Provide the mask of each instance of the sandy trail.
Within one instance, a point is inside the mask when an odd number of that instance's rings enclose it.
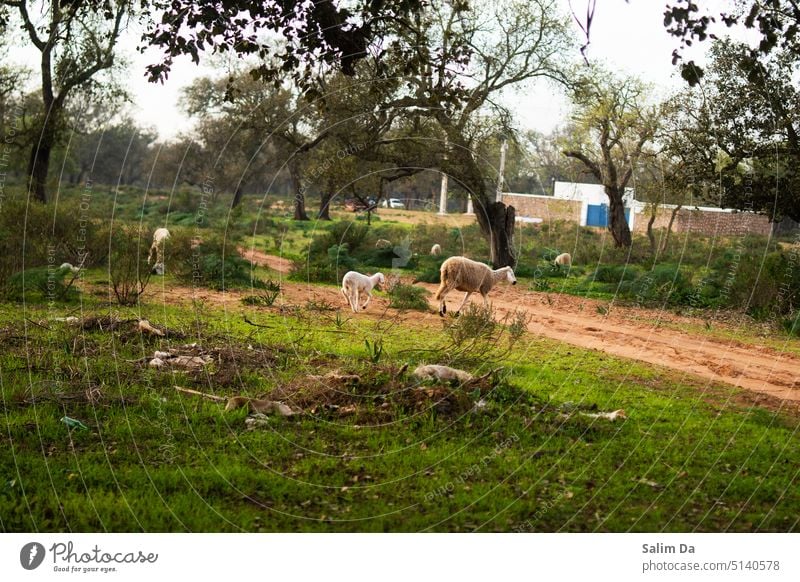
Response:
[[[492,301],[493,307],[503,315],[516,309],[523,310],[531,317],[529,332],[577,346],[666,367],[713,381],[722,382],[782,399],[800,401],[800,359],[793,355],[763,346],[742,344],[665,328],[657,325],[658,312],[650,312],[650,322],[641,316],[642,309],[616,307],[607,315],[598,314],[597,307],[600,302],[559,295],[552,305],[546,304],[543,294],[508,289],[505,293],[498,289]]]
[[[513,287],[503,285],[493,289],[490,298],[492,306],[503,316],[516,310],[525,311],[530,318],[529,331],[534,334],[554,339],[568,344],[665,367],[710,381],[720,382],[785,400],[800,402],[800,360],[797,356],[761,345],[740,343],[667,328],[658,325],[659,319],[702,325],[706,321],[653,310],[615,306],[607,314],[600,313],[597,307],[608,303],[573,296],[532,292],[519,286]],[[283,303],[303,306],[308,300],[325,301],[335,306],[346,307],[338,289],[283,281]],[[183,302],[193,297],[234,307],[244,293],[219,292],[174,288],[163,290],[163,300]],[[243,249],[243,255],[250,260],[284,273],[289,271],[289,262],[284,259]],[[366,316],[382,313],[386,308],[389,300],[375,295]],[[438,315],[414,313],[413,323],[425,325],[438,325]],[[458,306],[464,294],[454,292],[447,297],[451,310]],[[435,292],[437,284],[417,284]]]

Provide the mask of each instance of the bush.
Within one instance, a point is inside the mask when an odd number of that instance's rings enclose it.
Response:
[[[109,271],[113,290],[118,303],[122,305],[130,305],[138,303],[149,282],[153,267],[147,263],[149,248],[149,239],[140,227],[121,226],[115,228],[111,234],[111,253],[109,257]]]
[[[55,206],[36,203],[27,204],[24,199],[8,198],[0,207],[0,285],[5,284],[12,275],[26,269],[40,267],[46,268],[50,264],[60,265],[65,261],[77,266],[84,260],[84,268],[104,264],[108,253],[108,229],[81,210],[78,201],[65,201],[59,204],[56,212]]]
[[[62,269],[53,267],[41,267],[29,269],[12,275],[7,282],[4,294],[8,300],[33,302],[38,300],[45,301],[68,301],[77,297],[78,293],[72,286],[74,275],[70,269],[66,268]]]
[[[600,265],[594,272],[590,278],[597,282],[614,284],[618,284],[624,281],[633,281],[637,279],[638,269],[633,265]]]
[[[185,249],[180,250],[181,259],[177,267],[177,277],[185,282],[218,290],[246,287],[257,288],[265,288],[265,283],[254,276],[251,264],[237,253],[235,242],[215,236],[200,243],[193,248],[189,257],[185,256]]]
[[[389,290],[390,301],[389,306],[390,307],[402,310],[410,310],[429,311],[428,297],[432,294],[424,288],[398,283]]]
[[[642,303],[669,303],[675,305],[688,305],[693,295],[693,290],[690,280],[679,267],[672,265],[660,265],[648,272],[644,273],[632,282],[626,282],[620,285],[620,292]]]

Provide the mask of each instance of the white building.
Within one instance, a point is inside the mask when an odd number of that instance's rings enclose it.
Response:
[[[554,186],[554,199],[570,200],[581,203],[580,217],[579,224],[583,226],[607,226],[609,218],[609,202],[603,186],[598,184],[572,183],[555,181]],[[630,229],[633,230],[636,211],[631,212],[631,208],[636,208],[633,188],[627,188],[623,197],[625,209],[625,216]]]

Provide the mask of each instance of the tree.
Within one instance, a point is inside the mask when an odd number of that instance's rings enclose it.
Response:
[[[574,91],[572,97],[576,109],[574,119],[576,132],[573,144],[564,151],[564,155],[581,161],[604,188],[609,201],[609,228],[617,247],[629,247],[632,242],[630,229],[625,218],[623,197],[645,145],[652,140],[657,130],[659,115],[656,107],[643,104],[647,98],[647,88],[640,80],[633,78],[618,79],[605,72],[594,69]]]
[[[330,97],[318,71],[337,70],[350,77],[361,75],[370,85],[359,94],[369,98],[369,107],[358,121],[368,131],[370,139],[360,143],[376,146],[359,150],[358,156],[368,161],[387,162],[397,170],[383,180],[396,180],[427,167],[437,167],[453,176],[473,198],[479,225],[490,243],[492,261],[495,266],[514,265],[513,245],[514,209],[493,200],[493,188],[486,187],[497,178],[486,176],[473,156],[476,118],[486,108],[499,109],[494,100],[499,92],[538,77],[566,82],[569,74],[562,55],[571,53],[568,20],[558,12],[555,0],[505,1],[484,4],[433,0],[384,3],[365,0],[346,5],[328,0],[303,4],[276,2],[257,3],[214,2],[208,7],[179,0],[169,4],[163,20],[145,38],[166,50],[166,61],[150,68],[153,78],[164,78],[175,55],[188,53],[197,59],[203,47],[261,56],[261,63],[254,73],[273,81],[288,70],[307,97],[325,100]],[[409,136],[375,139],[401,128],[404,133],[415,127],[439,136],[438,144],[428,140],[425,148],[407,147]],[[265,29],[278,33],[279,45],[262,41]],[[435,157],[439,160],[430,166],[420,163]],[[350,138],[341,140],[349,146],[359,145]],[[449,143],[445,159],[443,142]]]
[[[717,38],[713,31],[714,25],[721,23],[728,27],[739,25],[756,34],[759,41],[756,47],[746,47],[747,58],[752,64],[777,51],[789,53],[796,58],[800,57],[800,3],[796,0],[743,0],[735,2],[730,10],[714,11],[707,8],[702,10],[695,0],[675,0],[675,3],[667,6],[664,15],[664,23],[668,32],[680,40],[680,47],[673,52],[673,65],[682,62],[682,50],[694,43]],[[697,84],[704,75],[703,69],[692,60],[681,64],[682,76],[692,85]]]
[[[28,164],[29,190],[35,199],[44,202],[48,201],[46,187],[51,153],[64,129],[63,116],[68,99],[79,91],[88,96],[102,92],[104,87],[96,81],[96,75],[114,65],[116,44],[123,27],[125,17],[129,15],[130,3],[123,0],[91,0],[71,2],[47,1],[38,6],[27,0],[0,0],[0,29],[5,33],[12,21],[10,15],[14,13],[31,42],[40,54],[42,116],[38,124],[38,138],[32,148]]]
[[[392,34],[397,26],[404,26],[427,4],[427,0],[403,0],[392,2],[361,0],[345,3],[329,0],[301,3],[288,0],[267,0],[260,2],[245,0],[212,0],[200,3],[189,0],[154,0],[151,5],[162,17],[157,21],[152,21],[142,38],[146,44],[162,48],[164,52],[159,62],[147,68],[152,81],[166,80],[176,56],[189,55],[198,63],[201,51],[207,50],[220,53],[233,51],[242,56],[256,56],[260,62],[253,72],[258,78],[281,83],[289,73],[295,85],[310,93],[317,93],[316,77],[311,71],[338,70],[349,76],[354,76],[357,63],[371,55],[370,48]]]
[[[189,115],[198,118],[201,122],[197,132],[204,145],[216,152],[212,166],[216,172],[225,174],[225,181],[240,193],[243,185],[270,166],[274,174],[284,169],[288,172],[294,193],[294,219],[308,220],[305,204],[304,170],[306,153],[321,143],[327,135],[323,130],[316,134],[313,108],[302,102],[296,92],[266,83],[247,74],[238,73],[227,79],[199,79],[185,92],[184,107]],[[271,160],[264,159],[267,154]]]
[[[800,98],[795,81],[800,62],[784,49],[777,49],[754,63],[748,47],[730,40],[719,40],[712,43],[709,63],[702,85],[685,91],[673,98],[664,119],[672,141],[671,152],[680,156],[694,184],[704,186],[695,190],[712,204],[744,210],[764,212],[774,221],[787,216],[800,220],[800,138]]]

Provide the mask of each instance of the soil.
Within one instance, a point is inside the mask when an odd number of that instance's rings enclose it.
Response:
[[[530,319],[528,328],[531,333],[573,345],[668,368],[709,382],[721,382],[786,402],[800,403],[800,358],[771,347],[712,337],[697,333],[672,329],[662,326],[666,322],[702,327],[708,320],[677,315],[664,311],[614,305],[608,310],[608,302],[566,295],[532,292],[520,286],[499,285],[490,294],[490,303],[501,317],[518,310],[525,312]],[[275,304],[304,306],[310,301],[346,307],[338,288],[282,281],[282,296]],[[161,288],[158,293],[168,302],[185,302],[194,299],[230,306],[241,305],[239,300],[249,292],[220,292],[182,288]],[[440,326],[437,313],[412,312],[400,318],[418,325]],[[254,251],[248,257],[286,273],[285,260]],[[388,298],[375,295],[364,317],[375,317],[385,313],[388,308]],[[448,305],[453,311],[459,304],[464,294],[454,292],[448,296]],[[735,323],[714,320],[716,328],[728,326],[735,331]],[[417,283],[434,293],[438,285]],[[472,296],[471,301],[480,301],[480,296]]]
[[[255,265],[269,268],[283,274],[289,273],[292,265],[291,261],[285,258],[267,254],[254,248],[237,247],[241,256]]]

